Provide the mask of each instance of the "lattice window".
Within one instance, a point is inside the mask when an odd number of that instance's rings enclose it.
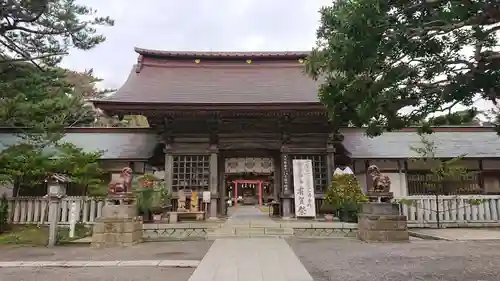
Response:
[[[303,159],[311,160],[312,164],[314,181],[315,193],[324,193],[327,186],[327,166],[326,155],[295,155],[291,157],[294,159],[305,160]],[[291,184],[293,185],[293,179]]]
[[[174,191],[185,189],[200,190],[208,190],[209,186],[210,171],[209,167],[210,163],[208,155],[181,155],[173,157],[173,177],[172,186]]]
[[[484,192],[480,186],[479,173],[471,173],[463,176],[458,179],[445,180],[441,181],[436,180],[434,175],[430,173],[409,171],[406,174],[408,190],[408,195],[432,195],[436,194],[445,195],[457,195],[480,194]]]

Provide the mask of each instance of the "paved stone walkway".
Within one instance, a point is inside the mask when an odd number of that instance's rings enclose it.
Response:
[[[496,228],[445,228],[443,229],[410,229],[410,232],[419,237],[427,239],[432,239],[453,241],[484,240],[500,240],[500,229]]]
[[[283,239],[273,238],[227,238],[225,239],[217,239],[211,247],[188,281],[305,281],[313,281],[311,276],[289,246]],[[272,224],[274,223],[267,215],[262,213],[259,209],[253,206],[238,206],[226,223],[228,226],[233,225]]]

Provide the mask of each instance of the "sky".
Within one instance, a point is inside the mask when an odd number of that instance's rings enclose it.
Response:
[[[134,47],[175,51],[296,51],[309,50],[314,46],[315,34],[319,21],[319,8],[331,4],[333,0],[180,0],[79,0],[78,3],[86,5],[98,10],[98,16],[109,16],[115,20],[115,26],[98,29],[108,40],[90,51],[73,51],[63,62],[64,67],[79,71],[93,69],[96,76],[104,79],[100,86],[108,88],[119,88],[124,82],[137,58]]]

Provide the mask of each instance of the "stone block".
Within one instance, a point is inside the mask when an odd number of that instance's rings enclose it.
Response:
[[[176,212],[171,212],[167,213],[169,214],[169,222],[172,223],[177,223],[178,221],[178,213]]]
[[[371,230],[407,230],[407,224],[405,216],[377,216],[360,214],[358,217],[358,224],[360,229]]]
[[[102,209],[102,217],[105,218],[133,218],[137,217],[137,209],[136,205],[105,205]]]
[[[386,242],[409,241],[409,236],[407,228],[407,221],[406,216],[399,215],[399,205],[390,203],[366,203],[362,205],[362,212],[358,216],[358,233],[357,235],[360,240],[370,242]]]
[[[92,247],[101,248],[123,246],[133,245],[141,242],[142,238],[142,219],[136,216],[136,207],[133,205],[107,205],[103,208],[103,217],[96,219],[93,232],[92,241]],[[105,213],[104,208],[106,208]]]
[[[385,231],[373,230],[358,230],[358,238],[363,241],[372,242],[400,242],[409,241],[409,235],[407,231],[401,231],[389,230]]]
[[[119,242],[126,243],[137,243],[141,241],[142,237],[142,231],[136,231],[132,232],[124,233],[121,234],[116,237]]]
[[[369,203],[363,203],[362,205],[362,209],[361,213],[365,214],[380,215],[399,215],[399,204],[387,203],[379,203],[371,202]]]

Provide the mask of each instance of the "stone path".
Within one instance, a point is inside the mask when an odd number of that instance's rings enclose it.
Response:
[[[230,238],[224,239],[217,239],[194,272],[189,281],[273,281],[313,281],[311,276],[294,253],[289,246],[283,239],[273,238],[242,238],[238,239]],[[254,206],[237,206],[225,226],[245,224],[262,224],[271,225],[275,223],[269,217]]]
[[[453,241],[482,240],[500,240],[500,229],[496,228],[490,228],[492,229],[484,228],[446,228],[442,229],[411,229],[410,233],[418,237],[426,239],[446,240]]]
[[[20,261],[0,262],[0,268],[27,267],[43,268],[46,267],[62,267],[66,268],[81,267],[169,267],[192,268],[197,267],[200,262],[195,260],[132,260],[110,261],[86,261],[82,260],[78,261]]]

